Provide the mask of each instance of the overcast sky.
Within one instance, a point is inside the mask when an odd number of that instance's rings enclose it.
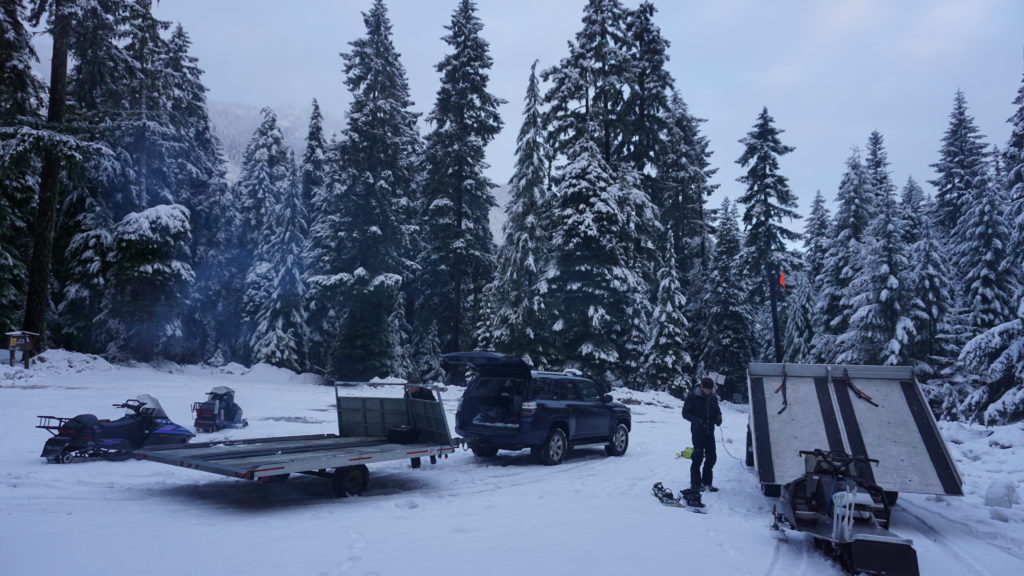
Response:
[[[964,90],[972,115],[990,144],[1006,145],[1013,100],[1024,74],[1024,2],[1017,0],[813,0],[800,1],[722,0],[702,2],[658,0],[656,22],[671,43],[669,67],[692,113],[707,120],[703,130],[710,140],[720,188],[712,202],[717,206],[723,196],[739,197],[741,139],[765,105],[783,131],[783,142],[797,149],[782,159],[780,168],[801,200],[800,212],[805,214],[816,189],[833,199],[852,147],[863,148],[872,129],[885,136],[894,179],[900,188],[910,174],[931,193],[932,170],[957,89]],[[263,106],[308,106],[314,96],[327,114],[343,118],[350,99],[342,81],[340,52],[347,52],[351,41],[365,34],[361,15],[373,0],[163,0],[155,11],[160,18],[182,23],[192,39],[212,100]],[[537,58],[545,69],[567,55],[567,43],[580,28],[585,0],[477,0],[493,61],[490,91],[509,101],[501,110],[506,126],[487,151],[491,177],[499,184],[506,183],[513,169],[515,143],[530,64]],[[395,42],[408,75],[417,112],[428,113],[440,82],[434,68],[449,48],[441,39],[457,0],[387,0]]]

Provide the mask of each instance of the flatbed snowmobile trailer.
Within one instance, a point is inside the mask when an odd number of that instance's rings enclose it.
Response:
[[[294,473],[330,478],[336,496],[360,495],[367,489],[369,478],[368,464],[409,458],[414,468],[419,467],[423,458],[429,458],[432,462],[453,452],[462,442],[450,434],[442,402],[409,398],[350,397],[339,395],[335,385],[338,434],[327,434],[246,439],[149,448],[135,451],[136,458],[243,479],[268,482],[285,480]]]
[[[748,366],[749,411],[748,462],[751,458],[763,491],[768,496],[782,496],[773,511],[774,527],[785,527],[810,534],[820,546],[851,572],[917,576],[918,564],[912,542],[889,531],[890,515],[900,492],[961,496],[963,482],[916,380],[912,367],[776,364],[753,363]]]

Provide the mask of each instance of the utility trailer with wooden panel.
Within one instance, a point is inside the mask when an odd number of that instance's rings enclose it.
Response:
[[[339,434],[331,434],[245,439],[150,448],[136,451],[136,458],[244,479],[266,482],[282,481],[294,473],[330,478],[334,491],[339,496],[362,494],[368,486],[369,474],[367,464],[396,460],[409,459],[414,468],[419,466],[423,457],[435,462],[438,457],[447,457],[461,442],[451,437],[441,401],[406,398],[350,397],[339,395],[337,385],[335,391]]]

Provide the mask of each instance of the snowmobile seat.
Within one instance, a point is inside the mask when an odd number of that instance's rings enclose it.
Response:
[[[138,418],[123,418],[110,422],[104,422],[100,424],[101,433],[104,437],[117,438],[124,438],[134,443],[141,442],[141,437],[140,422]]]
[[[94,427],[99,425],[99,419],[95,415],[91,414],[82,414],[75,416],[72,420],[80,426],[85,427]]]

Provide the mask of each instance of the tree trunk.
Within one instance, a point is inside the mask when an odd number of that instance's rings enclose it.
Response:
[[[773,331],[775,363],[783,363],[783,352],[778,312],[778,303],[776,279],[774,276],[775,271],[768,269],[767,274],[769,286],[771,313]]]
[[[27,296],[23,329],[40,334],[40,347],[46,349],[46,314],[49,304],[50,263],[52,259],[53,237],[60,187],[62,168],[60,154],[50,145],[44,152],[37,210],[33,226],[33,246],[29,269]],[[64,120],[66,104],[66,85],[67,81],[69,21],[61,5],[64,0],[53,0],[54,24],[51,32],[53,40],[53,54],[51,62],[51,77],[47,120],[50,131],[59,129]]]

